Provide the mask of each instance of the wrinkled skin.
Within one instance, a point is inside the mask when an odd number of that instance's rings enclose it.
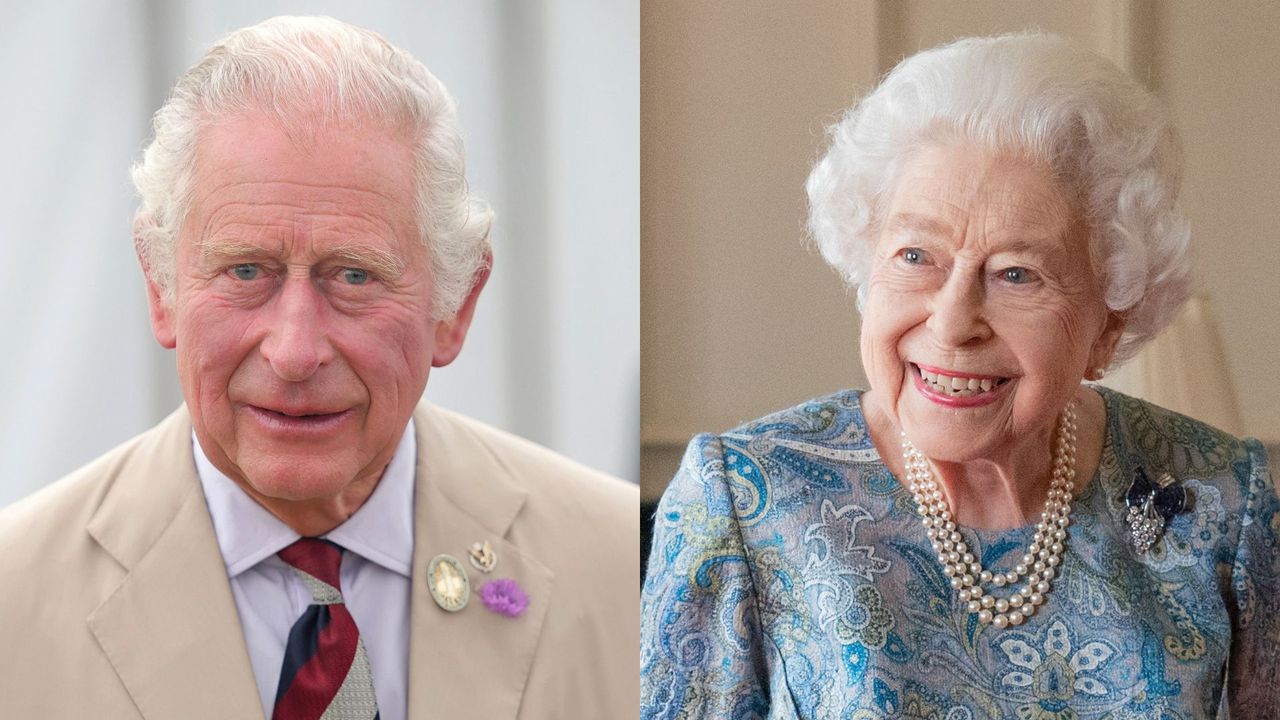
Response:
[[[1105,306],[1102,282],[1089,260],[1087,232],[1077,205],[1043,165],[1012,155],[998,155],[967,147],[929,147],[904,160],[882,216],[863,312],[861,352],[872,390],[865,399],[876,445],[901,475],[898,435],[903,431],[932,464],[961,519],[979,526],[1009,527],[1021,524],[1040,511],[1048,483],[1051,443],[1058,416],[1071,398],[1080,399],[1081,432],[1080,475],[1087,480],[1101,444],[1101,402],[1097,394],[1081,387],[1081,379],[1106,366],[1123,329],[1122,320]],[[918,365],[1007,380],[985,404],[969,407],[947,405],[921,391],[914,376]]]
[[[177,242],[175,300],[170,306],[147,272],[153,332],[163,346],[176,349],[178,373],[197,438],[212,463],[270,511],[303,535],[319,535],[342,523],[369,497],[394,452],[433,367],[446,365],[459,354],[488,270],[481,273],[464,304],[453,317],[432,318],[430,256],[420,240],[413,209],[414,181],[409,147],[403,138],[383,130],[345,127],[310,130],[293,139],[265,117],[251,114],[216,124],[203,132],[198,146],[193,198]]]

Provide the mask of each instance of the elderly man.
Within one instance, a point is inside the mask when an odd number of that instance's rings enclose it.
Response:
[[[468,194],[453,101],[419,62],[372,33],[328,19],[279,18],[231,34],[184,75],[155,119],[155,138],[132,173],[142,199],[134,224],[137,252],[145,275],[154,334],[175,356],[186,405],[151,430],[0,515],[0,636],[8,659],[0,673],[0,716],[42,718],[619,718],[637,708],[638,498],[634,487],[583,468],[531,444],[420,402],[430,371],[457,358],[490,269],[489,210]]]

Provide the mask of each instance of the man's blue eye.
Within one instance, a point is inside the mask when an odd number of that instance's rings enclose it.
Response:
[[[904,260],[910,264],[918,264],[922,262],[924,257],[922,251],[916,248],[908,248],[903,251],[902,256]]]
[[[1031,277],[1031,273],[1027,269],[1019,267],[1013,267],[1005,270],[1001,273],[1004,280],[1016,284],[1022,284],[1030,281]]]
[[[232,272],[236,278],[246,281],[250,281],[256,279],[260,272],[260,268],[255,264],[239,264],[232,267]]]
[[[360,285],[367,283],[369,279],[369,275],[366,270],[355,268],[345,268],[342,272],[343,279],[349,284]]]

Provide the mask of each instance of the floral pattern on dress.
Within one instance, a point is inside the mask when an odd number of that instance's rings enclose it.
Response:
[[[1225,692],[1233,719],[1280,716],[1280,559],[1280,504],[1260,445],[1101,387],[1107,413],[1104,450],[1096,475],[1077,498],[1060,573],[1046,605],[1023,625],[1002,630],[979,624],[954,594],[924,534],[910,494],[883,464],[866,431],[858,391],[841,392],[756,421],[728,433],[696,437],[658,510],[651,563],[642,595],[641,718],[928,718],[940,720],[1212,718]],[[1162,539],[1147,555],[1136,552],[1127,533],[1124,494],[1138,466],[1153,477],[1168,471],[1196,498],[1192,509],[1170,521]],[[1009,569],[1029,542],[1032,527],[1001,531],[962,531],[986,568]]]
[[[1061,617],[1055,617],[1037,633],[1023,632],[1011,628],[997,644],[1011,668],[1000,678],[1001,685],[1014,696],[1027,695],[1027,702],[1017,708],[1018,716],[1045,720],[1072,717],[1071,702],[1077,695],[1099,698],[1115,695],[1115,690],[1108,678],[1107,665],[1119,656],[1120,650],[1104,640],[1095,639],[1083,642]]]

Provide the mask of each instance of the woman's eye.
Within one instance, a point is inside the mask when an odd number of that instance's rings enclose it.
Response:
[[[361,285],[366,284],[369,280],[369,273],[365,270],[357,268],[344,268],[342,271],[342,277],[345,282],[354,285]]]
[[[901,251],[901,256],[906,263],[911,264],[920,264],[924,262],[925,258],[924,252],[918,248],[907,248]]]
[[[260,273],[260,267],[255,264],[237,264],[231,268],[231,273],[238,279],[244,281],[251,281],[257,279]]]
[[[1000,276],[1005,281],[1015,284],[1023,284],[1029,282],[1033,279],[1033,272],[1025,268],[1019,267],[1012,267],[1001,271]]]

